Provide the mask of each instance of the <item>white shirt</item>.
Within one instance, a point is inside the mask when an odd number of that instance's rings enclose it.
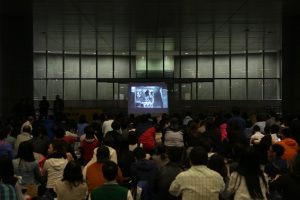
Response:
[[[106,133],[113,130],[111,126],[114,120],[112,119],[108,120],[107,120],[103,122],[102,128],[103,138],[105,137]]]

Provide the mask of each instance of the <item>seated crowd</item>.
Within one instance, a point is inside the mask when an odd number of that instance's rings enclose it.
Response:
[[[33,116],[29,116],[24,122],[18,123],[11,119],[2,121],[0,128],[0,199],[11,200],[17,199],[22,200],[34,199],[83,200],[87,199],[96,200],[202,200],[228,200],[233,199],[237,200],[260,199],[264,200],[295,199],[300,198],[300,155],[298,148],[300,129],[300,120],[296,118],[288,118],[278,117],[273,113],[264,117],[258,114],[241,114],[238,108],[234,108],[231,114],[193,115],[186,112],[185,116],[164,114],[160,116],[153,117],[149,114],[138,116],[125,116],[121,114],[115,116],[95,115],[92,121],[87,121],[84,115],[80,116],[78,122],[64,118],[56,120],[49,116],[45,119],[37,120]]]

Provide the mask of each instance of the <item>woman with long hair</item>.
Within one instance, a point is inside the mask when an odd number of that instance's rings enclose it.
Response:
[[[33,146],[27,141],[23,142],[19,145],[19,146],[17,158],[13,160],[13,163],[15,174],[22,177],[21,186],[25,186],[29,184],[37,184],[41,182],[41,177],[38,162],[35,160],[33,150]]]
[[[247,200],[252,199],[267,200],[268,194],[268,190],[267,175],[263,173],[260,167],[259,154],[254,148],[250,147],[246,149],[241,158],[236,171],[231,174],[227,190],[228,195],[233,197],[233,199],[238,200]]]
[[[62,180],[57,182],[55,185],[54,190],[56,192],[58,200],[62,199],[63,200],[85,200],[87,196],[87,186],[83,179],[82,171],[80,165],[74,161],[70,161],[65,167]]]

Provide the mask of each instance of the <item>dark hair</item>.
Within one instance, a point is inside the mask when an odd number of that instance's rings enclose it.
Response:
[[[242,156],[238,166],[237,167],[237,173],[241,175],[245,178],[247,188],[250,195],[252,199],[259,199],[263,198],[263,196],[260,184],[260,178],[262,178],[264,184],[267,185],[267,181],[266,181],[262,171],[260,168],[259,153],[252,147],[248,147],[244,152]]]
[[[20,143],[18,150],[17,157],[19,157],[21,162],[21,160],[23,160],[29,162],[34,162],[35,160],[33,152],[33,148],[32,144],[27,141],[23,141],[25,142]]]
[[[278,125],[274,124],[270,126],[270,130],[271,134],[278,133],[280,129],[280,127]]]
[[[90,126],[88,126],[84,128],[84,132],[86,135],[86,139],[93,139],[94,137],[94,133],[95,133],[92,127]]]
[[[207,152],[203,147],[199,146],[195,147],[191,150],[191,151],[189,155],[191,163],[193,164],[191,165],[206,165],[208,161],[208,156]]]
[[[210,152],[213,147],[212,142],[213,141],[209,138],[201,138],[200,140],[199,138],[198,144],[202,147],[208,152]]]
[[[257,125],[256,124],[253,128],[253,132],[256,132],[261,131],[259,126]]]
[[[170,161],[172,162],[179,163],[181,160],[183,156],[183,153],[186,152],[182,149],[184,148],[176,147],[168,147],[166,152]]]
[[[273,152],[275,152],[276,156],[277,157],[281,157],[284,153],[285,150],[284,147],[278,144],[273,144],[271,147]]]
[[[65,135],[65,129],[61,126],[62,127],[58,127],[55,131],[55,137],[59,139],[63,138]]]
[[[62,181],[68,181],[70,184],[72,188],[72,186],[76,187],[80,184],[83,183],[83,179],[82,170],[80,165],[74,161],[69,161],[66,166],[64,170],[63,177]]]
[[[101,146],[97,149],[97,156],[96,154],[97,158],[97,162],[102,162],[109,159],[110,157],[110,155],[109,148],[103,145]]]
[[[223,156],[218,154],[215,154],[211,156],[208,162],[208,163],[207,167],[217,172],[222,176],[224,181],[226,181],[227,177],[227,169],[225,163],[224,158]]]
[[[31,133],[31,127],[29,125],[25,125],[22,130],[22,132]]]
[[[141,160],[145,158],[146,157],[146,153],[145,152],[142,148],[138,147],[136,147],[133,152],[134,158],[135,156],[137,160]]]
[[[14,169],[12,161],[10,158],[4,155],[0,156],[0,179],[3,183],[8,184],[15,186],[17,180],[14,176]]]
[[[115,180],[117,175],[118,169],[118,168],[117,164],[111,161],[106,161],[105,163],[104,161],[102,168],[102,172],[104,177],[107,181],[111,181]]]
[[[49,157],[54,158],[59,158],[66,157],[67,147],[65,141],[59,140],[53,140],[50,144],[52,145],[53,149],[54,152],[50,155],[49,156]]]
[[[233,107],[232,109],[232,113],[234,116],[238,116],[240,114],[240,110],[239,107]]]
[[[180,128],[180,123],[178,119],[179,118],[173,117],[170,119],[170,129],[174,130],[175,131],[179,130]]]
[[[136,132],[134,131],[129,131],[128,134],[128,141],[130,145],[133,145],[138,143],[138,136]]]
[[[111,125],[112,129],[115,130],[119,130],[121,127],[121,125],[118,121],[114,120]]]

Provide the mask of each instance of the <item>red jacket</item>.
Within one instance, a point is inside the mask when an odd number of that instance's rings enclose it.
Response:
[[[155,143],[155,137],[156,131],[154,127],[151,127],[149,128],[140,135],[139,140],[138,138],[139,143],[143,144],[143,149],[150,151],[154,149]]]

